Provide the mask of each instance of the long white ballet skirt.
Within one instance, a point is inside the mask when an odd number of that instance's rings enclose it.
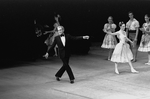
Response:
[[[125,63],[131,61],[133,59],[133,55],[131,51],[128,43],[126,43],[126,32],[124,31],[120,31],[122,30],[118,31],[119,33],[120,34],[116,36],[118,37],[120,41],[119,42],[116,46],[112,55],[111,60],[113,62],[121,63]]]

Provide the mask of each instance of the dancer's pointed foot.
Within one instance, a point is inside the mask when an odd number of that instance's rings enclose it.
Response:
[[[110,62],[111,58],[109,55],[107,60],[109,60]]]
[[[139,71],[137,71],[133,69],[133,70],[130,71],[133,73],[139,73]]]
[[[45,57],[47,59],[49,55],[47,52],[45,55],[42,56]]]
[[[150,62],[148,62],[144,64],[149,65],[150,65]]]
[[[117,70],[114,71],[116,72],[114,73],[119,74],[119,71]]]

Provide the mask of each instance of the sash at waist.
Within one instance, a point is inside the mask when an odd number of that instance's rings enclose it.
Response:
[[[129,30],[128,33],[136,33],[136,30]]]

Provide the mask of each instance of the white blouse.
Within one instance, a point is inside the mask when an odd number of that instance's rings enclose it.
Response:
[[[140,26],[138,21],[134,18],[133,21],[129,20],[126,24],[126,28],[128,28],[130,30],[137,30],[135,29],[140,27]]]

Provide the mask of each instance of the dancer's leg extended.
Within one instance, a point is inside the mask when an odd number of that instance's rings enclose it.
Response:
[[[129,62],[128,62],[132,73],[137,73],[139,72],[134,69],[132,64],[130,60]]]
[[[119,74],[118,67],[118,63],[115,63],[115,73],[118,74]]]
[[[114,49],[109,49],[108,58],[108,60],[110,60]]]
[[[48,52],[50,48],[50,46],[48,46],[47,50],[45,55],[42,56],[45,57],[47,59],[49,55]]]

